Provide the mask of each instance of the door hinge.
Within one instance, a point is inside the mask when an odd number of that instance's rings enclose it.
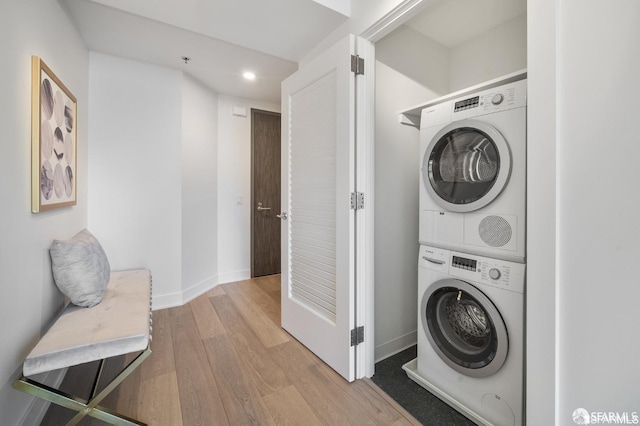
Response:
[[[352,192],[350,197],[350,201],[351,209],[353,210],[357,210],[364,209],[364,193],[360,192]]]
[[[351,346],[355,346],[363,342],[364,342],[364,326],[360,326],[351,330]]]
[[[351,55],[351,71],[355,73],[357,75],[364,75],[364,59],[357,55]]]

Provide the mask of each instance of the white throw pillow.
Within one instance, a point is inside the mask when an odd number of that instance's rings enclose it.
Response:
[[[70,299],[71,303],[79,306],[90,307],[99,303],[102,299],[110,277],[110,264],[102,247],[98,241],[88,230],[84,229],[77,234],[70,240],[54,240],[51,245],[50,251],[54,281],[61,292]]]

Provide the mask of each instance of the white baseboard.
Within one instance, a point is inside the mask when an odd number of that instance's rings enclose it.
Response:
[[[152,295],[152,307],[153,311],[168,308],[175,307],[183,305],[183,292],[175,292],[170,294],[158,295]]]
[[[153,295],[153,299],[152,304],[153,310],[157,310],[174,307],[181,306],[210,290],[220,283],[218,276],[214,276],[209,278],[191,286],[191,287],[181,292],[176,292],[162,295]]]
[[[199,296],[205,293],[219,284],[218,276],[214,276],[192,286],[188,289],[183,292],[183,304],[187,303]]]
[[[249,268],[245,270],[241,270],[237,271],[227,272],[219,274],[219,283],[221,284],[234,282],[239,281],[247,280],[251,278],[251,272]]]
[[[398,353],[416,344],[417,342],[417,329],[411,332],[387,342],[380,345],[376,346],[375,351],[375,362],[378,362],[389,357]]]
[[[17,425],[26,426],[40,425],[51,403],[40,398],[32,397],[32,401],[30,402],[24,415],[19,421]],[[59,370],[51,371],[39,376],[34,380],[57,389],[61,384],[68,370],[67,368]]]

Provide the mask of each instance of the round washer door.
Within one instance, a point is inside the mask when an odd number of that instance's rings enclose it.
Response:
[[[444,279],[431,284],[423,296],[421,303],[421,317],[423,328],[432,347],[442,360],[452,368],[462,374],[476,378],[487,377],[497,372],[505,362],[509,346],[507,330],[501,315],[493,303],[476,287],[466,282],[455,279]]]
[[[436,203],[447,210],[457,212],[470,212],[485,206],[495,199],[505,187],[511,173],[511,154],[507,143],[498,130],[486,123],[470,119],[453,122],[441,129],[432,139],[425,152],[422,167],[423,181],[427,191]]]

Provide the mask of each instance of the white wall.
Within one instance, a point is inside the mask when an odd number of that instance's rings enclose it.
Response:
[[[376,61],[375,187],[375,332],[375,361],[383,359],[417,342],[417,302],[418,217],[419,169],[419,133],[417,129],[399,123],[398,112],[410,105],[414,105],[442,94],[428,90],[382,62]]]
[[[556,364],[557,338],[556,321],[557,313],[556,204],[556,175],[560,173],[556,160],[556,58],[557,0],[528,1],[527,12],[528,23],[527,66],[528,77],[527,138],[527,299],[526,386],[526,419],[528,425],[556,425],[556,377],[558,373]],[[572,424],[565,418],[560,424]]]
[[[154,309],[180,305],[210,289],[218,283],[217,181],[218,177],[218,95],[182,72],[113,56],[91,52],[91,107],[90,134],[93,144],[89,154],[91,195],[89,205],[90,227],[102,242],[114,269],[144,267],[152,270],[154,282]]]
[[[52,240],[70,238],[87,225],[87,122],[89,54],[74,26],[56,1],[12,0],[3,2],[0,18],[0,50],[3,60],[0,88],[5,100],[0,106],[0,121],[2,132],[2,153],[0,163],[4,178],[0,180],[0,192],[3,198],[0,207],[0,333],[2,340],[0,355],[0,421],[4,426],[36,422],[37,408],[44,408],[31,397],[12,388],[11,384],[22,371],[22,362],[63,304],[63,299],[52,280],[48,248]],[[77,99],[78,112],[77,179],[77,206],[32,215],[30,202],[31,180],[31,55],[39,55],[68,88]],[[42,379],[50,385],[55,376]]]
[[[403,25],[376,43],[376,60],[391,68],[422,86],[423,89],[414,94],[410,91],[408,96],[398,95],[396,99],[400,99],[402,104],[397,107],[402,110],[412,106],[449,93],[450,85],[450,53],[448,48],[410,28]],[[424,95],[423,90],[428,92],[428,100]]]
[[[310,62],[314,57],[323,52],[345,37],[349,34],[359,35],[381,19],[394,8],[406,1],[400,0],[351,0],[351,13],[350,18],[319,43],[315,48],[300,61],[299,66],[301,67]],[[415,0],[410,1],[415,2]]]
[[[469,87],[527,68],[527,14],[522,14],[486,32],[452,48],[448,48],[410,28],[403,25],[394,30],[376,43],[376,59],[395,69],[423,86],[443,95]],[[415,105],[405,104],[404,109]]]
[[[217,145],[218,135],[218,95],[189,76],[183,77],[182,133],[182,289],[185,301],[195,297],[218,283],[218,274],[217,187],[218,161]]]
[[[418,214],[419,170],[419,133],[417,129],[399,123],[398,112],[409,107],[446,94],[448,89],[448,49],[411,29],[404,26],[376,43],[375,94],[375,204],[374,208],[375,224],[375,360],[383,359],[417,342],[417,303]]]
[[[636,303],[640,296],[636,270],[640,233],[636,218],[638,206],[633,183],[640,177],[633,160],[639,153],[632,125],[640,115],[640,108],[631,95],[639,93],[640,58],[632,53],[638,51],[640,36],[636,23],[640,13],[640,4],[632,0],[611,3],[602,0],[557,2],[549,0],[529,3],[528,113],[529,145],[528,218],[527,410],[527,424],[574,424],[571,415],[576,408],[584,408],[591,412],[640,413],[640,376],[633,364],[640,354],[640,344],[637,338],[640,327]]]
[[[557,74],[558,83],[557,186],[558,229],[559,377],[559,422],[568,424],[575,409],[581,407],[589,411],[634,412],[640,417],[640,369],[635,365],[640,356],[640,280],[637,267],[640,256],[639,193],[640,169],[637,163],[640,153],[636,124],[640,116],[640,104],[637,99],[640,94],[640,3],[635,0],[606,1],[602,0],[566,0],[561,3],[559,16]]]
[[[90,92],[89,107],[91,114],[89,122],[91,143],[89,154],[89,228],[100,240],[110,260],[112,269],[148,268],[153,272],[154,290],[154,308],[171,305],[181,301],[182,257],[181,217],[182,213],[182,164],[181,160],[182,78],[181,72],[103,54],[92,52],[90,64]]]
[[[219,160],[218,179],[218,257],[219,279],[220,283],[231,282],[250,278],[250,248],[251,154],[251,108],[280,112],[280,105],[219,95],[218,118],[219,127],[218,140],[218,156]],[[233,116],[234,107],[246,108],[246,117]],[[237,203],[240,196],[242,205]]]
[[[351,11],[351,0],[312,0],[334,10],[346,16],[349,16]]]
[[[522,14],[468,41],[450,49],[450,91],[454,92],[508,74],[527,68],[527,29],[526,14]]]

